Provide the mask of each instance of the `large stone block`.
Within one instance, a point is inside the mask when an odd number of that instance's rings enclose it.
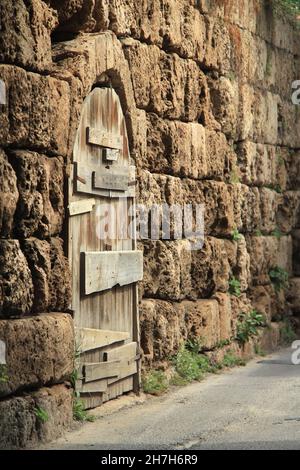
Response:
[[[192,289],[193,299],[209,297],[215,292],[227,292],[229,287],[229,281],[231,269],[223,240],[210,237],[206,237],[204,246],[201,250],[193,251],[191,253],[191,267]]]
[[[14,217],[16,209],[19,196],[17,185],[17,180],[16,175],[6,156],[4,152],[0,148],[0,237],[7,237],[11,235],[14,222]]]
[[[141,343],[143,352],[144,362],[145,366],[152,366],[154,363],[167,364],[170,357],[175,354],[186,337],[184,326],[184,312],[182,308],[178,308],[179,303],[175,305],[169,302],[158,300],[143,300],[140,306]]]
[[[71,290],[70,273],[68,261],[63,252],[63,241],[57,238],[52,238],[48,241],[43,241],[35,238],[31,238],[24,241],[24,252],[31,270],[34,289],[34,296],[33,311],[38,312],[57,311],[67,311],[71,300]]]
[[[12,3],[5,0],[0,0],[0,62],[14,64],[38,71],[43,71],[51,66],[52,62],[51,51],[51,33],[57,23],[55,12],[42,1],[38,0],[28,0],[30,1],[17,0]]]
[[[217,300],[219,306],[220,326],[220,341],[227,341],[232,339],[233,330],[232,329],[232,313],[231,300],[229,294],[220,293],[216,293],[213,298]]]
[[[47,151],[52,154],[66,155],[67,151],[70,119],[70,108],[69,104],[70,96],[68,83],[48,76],[43,76],[25,71],[18,67],[7,65],[0,65],[0,78],[5,84],[8,99],[6,105],[2,105],[0,111],[0,140],[3,146],[10,146],[38,148]]]
[[[19,449],[35,445],[40,442],[48,442],[57,438],[72,425],[73,391],[62,385],[58,385],[51,388],[43,388],[33,393],[27,395],[10,398],[0,402],[0,449]],[[38,418],[37,412],[40,408],[47,414],[48,418],[44,423]]]
[[[247,236],[247,247],[250,257],[250,266],[252,277],[253,283],[256,285],[263,285],[270,284],[269,271],[274,267],[278,265],[278,251],[279,243],[277,237],[267,236]]]
[[[6,347],[7,381],[0,382],[0,395],[5,396],[23,390],[36,388],[44,385],[62,382],[70,377],[74,367],[74,337],[73,320],[69,315],[59,314],[50,314],[37,317],[29,317],[24,319],[12,320],[0,320],[0,339],[5,343]]]
[[[15,230],[17,235],[23,238],[27,238],[35,235],[43,238],[59,234],[62,230],[64,215],[64,163],[62,158],[56,157],[49,158],[36,152],[20,151],[16,151],[11,154],[11,160],[16,172],[17,178],[17,184],[19,192],[19,198],[15,220]]]
[[[197,121],[207,108],[207,86],[205,76],[194,61],[181,59],[177,54],[167,54],[155,46],[149,46],[130,39],[123,41],[125,55],[129,63],[137,107],[147,110],[149,112],[154,112],[160,116],[172,119],[179,119],[185,121]]]
[[[286,159],[287,173],[288,183],[288,189],[291,190],[297,190],[300,186],[300,152],[294,152],[290,151]]]
[[[283,233],[290,233],[294,229],[300,227],[300,190],[296,191],[288,191],[281,195],[279,200],[279,204],[277,216],[277,222],[278,226]]]
[[[33,286],[31,273],[25,257],[20,248],[19,240],[8,240],[0,239],[0,317],[4,318],[9,317],[21,316],[30,312],[33,304]]]
[[[144,249],[144,277],[142,285],[144,296],[176,301],[191,296],[191,251],[189,241],[184,240],[170,242],[156,241],[145,241],[143,245]]]
[[[186,327],[187,333],[187,337],[191,339],[197,339],[201,341],[201,344],[204,349],[209,350],[213,349],[220,341],[220,321],[219,306],[217,300],[200,300],[195,302],[185,301],[181,304],[184,310]]]
[[[294,314],[300,314],[300,279],[299,277],[295,277],[290,280],[290,286],[288,295],[288,299]]]
[[[241,178],[241,182],[248,185],[264,186],[269,185],[275,185],[278,183],[277,174],[277,168],[279,164],[278,159],[278,155],[276,147],[270,146],[266,146],[247,141],[238,144],[238,156],[239,170]]]

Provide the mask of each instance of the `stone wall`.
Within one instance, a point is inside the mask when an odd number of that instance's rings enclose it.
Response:
[[[210,351],[235,336],[238,315],[256,309],[266,314],[270,326],[260,341],[266,348],[278,345],[280,323],[285,317],[300,314],[299,278],[300,210],[299,172],[300,164],[300,109],[291,102],[291,83],[300,78],[299,35],[287,19],[275,13],[270,0],[96,0],[92,1],[16,0],[11,7],[6,0],[0,0],[0,79],[6,84],[6,104],[0,104],[0,293],[0,337],[8,346],[8,382],[1,383],[0,429],[19,427],[20,433],[6,437],[3,445],[25,445],[31,441],[50,438],[70,422],[71,391],[62,383],[69,378],[72,370],[73,344],[72,322],[68,312],[70,293],[66,254],[65,209],[65,183],[83,101],[94,86],[112,85],[119,94],[126,118],[132,156],[138,169],[138,200],[142,203],[205,203],[206,240],[202,250],[189,251],[187,241],[146,241],[141,246],[144,251],[145,275],[141,287],[141,343],[144,367],[166,367],[169,358],[185,339],[201,338],[205,349]],[[275,291],[268,273],[276,266],[284,268],[292,279],[290,291]],[[53,410],[60,406],[64,413],[51,412],[52,421],[46,425],[38,421],[35,411],[41,401]],[[234,276],[240,280],[242,295],[238,298],[229,294],[229,281]],[[232,239],[234,229],[241,234],[239,242]],[[254,347],[251,343],[246,349],[250,354]]]

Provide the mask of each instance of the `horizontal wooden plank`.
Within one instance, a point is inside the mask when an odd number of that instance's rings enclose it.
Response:
[[[114,169],[107,169],[101,173],[97,172],[93,172],[93,188],[98,189],[106,189],[113,190],[124,191],[128,190],[128,186],[130,181],[129,172],[129,167],[120,168]]]
[[[102,393],[107,391],[108,382],[106,378],[101,380],[95,381],[93,382],[85,383],[82,381],[77,381],[76,384],[76,391],[82,393]]]
[[[74,162],[74,189],[77,193],[81,193],[92,196],[114,198],[131,198],[135,197],[136,170],[135,166],[130,166],[126,167],[122,166],[118,166],[113,169],[111,174],[117,175],[118,174],[124,174],[122,168],[128,168],[128,186],[127,191],[111,189],[101,189],[94,187],[94,174],[101,174],[102,169],[106,166],[89,166],[78,162]],[[108,175],[111,170],[106,170]]]
[[[107,361],[121,360],[122,361],[131,361],[129,360],[135,361],[137,357],[137,344],[136,342],[132,342],[118,347],[116,347],[108,351],[104,351],[104,360]]]
[[[105,131],[91,127],[87,127],[87,139],[89,144],[95,145],[112,149],[123,150],[123,136],[115,134],[111,131]]]
[[[128,332],[123,332],[106,330],[102,330],[87,328],[76,328],[76,334],[78,347],[82,353],[111,345],[115,343],[121,342],[129,339],[130,335]]]
[[[119,359],[114,361],[105,362],[97,363],[87,363],[83,365],[83,374],[85,383],[91,382],[97,380],[108,378],[117,377],[120,372],[120,363]]]
[[[108,382],[107,380],[108,385],[110,385],[118,381],[131,376],[137,373],[137,362],[134,360],[130,361],[122,361],[119,367],[119,373],[117,377],[112,378],[108,378]]]
[[[81,214],[91,212],[96,203],[95,199],[94,198],[90,198],[88,199],[84,199],[77,201],[71,202],[68,207],[70,216],[80,215]]]
[[[113,252],[83,252],[84,274],[84,293],[88,295],[96,292],[100,292],[114,287],[118,285],[121,286],[127,285],[142,280],[143,276],[143,253],[140,251],[118,251]]]

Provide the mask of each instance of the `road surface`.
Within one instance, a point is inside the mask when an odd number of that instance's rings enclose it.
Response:
[[[300,365],[296,366],[291,363],[291,350],[285,350],[270,356],[256,359],[243,368],[237,368],[219,375],[208,377],[202,382],[171,390],[167,395],[159,398],[150,398],[143,403],[102,417],[91,423],[87,423],[44,448],[69,450],[76,449],[104,450],[129,449],[163,450],[186,449],[300,449]]]

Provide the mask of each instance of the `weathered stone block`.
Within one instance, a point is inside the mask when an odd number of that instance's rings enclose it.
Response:
[[[16,209],[19,196],[17,185],[17,179],[15,173],[6,156],[4,152],[0,148],[0,233],[1,237],[7,237],[11,235],[12,230],[14,221],[14,217]]]
[[[129,63],[137,107],[147,110],[149,112],[154,112],[161,116],[172,119],[179,119],[185,121],[197,121],[207,107],[207,86],[205,76],[194,61],[181,59],[178,55],[165,53],[155,46],[147,46],[131,39],[123,41],[125,55]]]
[[[232,315],[231,300],[229,294],[220,293],[216,293],[213,298],[217,300],[219,306],[220,324],[220,341],[227,341],[231,339],[233,334],[232,325]]]
[[[62,240],[55,238],[51,238],[50,241],[43,241],[35,238],[31,238],[24,241],[24,252],[31,270],[34,289],[34,296],[33,311],[37,312],[58,311],[67,311],[71,300],[71,290],[70,273],[68,261],[63,252],[63,244]]]
[[[193,339],[199,339],[204,349],[209,350],[213,349],[220,341],[220,321],[219,306],[217,300],[199,300],[201,301],[192,302],[186,301],[181,304],[185,313],[185,320],[187,332],[187,337]]]
[[[222,132],[231,138],[236,138],[237,134],[237,124],[239,101],[239,88],[237,82],[225,77],[222,77],[218,80],[210,80],[209,84],[211,105],[212,109],[212,113],[217,122],[220,124]]]
[[[288,295],[288,299],[294,314],[299,314],[300,312],[300,278],[296,277],[290,280],[290,286]]]
[[[158,297],[162,299],[177,301],[190,296],[191,290],[191,253],[189,241],[184,240],[170,242],[154,241],[144,242],[144,278],[142,284],[143,293],[147,297]]]
[[[0,140],[3,146],[33,147],[48,151],[52,154],[66,155],[69,131],[70,113],[69,99],[70,95],[68,83],[49,77],[27,72],[18,67],[7,65],[0,65],[0,79],[5,82],[8,100],[6,105],[0,107]]]
[[[261,216],[259,227],[262,232],[266,233],[270,233],[277,229],[277,223],[276,219],[278,208],[281,198],[281,194],[278,194],[275,190],[266,188],[261,188],[259,192],[260,192],[260,218]]]
[[[72,423],[72,415],[73,391],[62,385],[58,385],[51,388],[43,388],[36,392],[26,395],[7,399],[0,402],[0,449],[18,449],[34,445],[40,442],[48,442],[56,438],[60,437],[62,433],[70,427]],[[45,422],[41,422],[37,416],[37,408],[41,408],[46,412],[49,419]]]
[[[33,304],[33,291],[32,276],[25,257],[20,248],[19,240],[8,240],[0,239],[0,317],[10,317],[21,316],[30,312]]]
[[[288,189],[291,190],[297,190],[300,186],[300,152],[294,152],[290,151],[286,159],[287,173],[288,183]]]
[[[250,292],[250,296],[252,304],[255,310],[265,315],[266,319],[270,322],[272,318],[272,292],[269,286],[256,286],[251,288]]]
[[[277,176],[278,160],[278,155],[276,147],[270,146],[265,146],[261,144],[257,144],[249,141],[246,141],[238,144],[238,156],[239,170],[241,178],[241,182],[248,185],[264,186],[269,185],[276,185],[278,182]]]
[[[59,314],[50,314],[37,317],[29,317],[25,319],[13,320],[0,320],[0,339],[6,344],[6,359],[8,380],[0,383],[0,395],[5,396],[24,389],[33,389],[48,384],[59,383],[69,378],[74,368],[74,335],[73,320],[69,315]]]
[[[206,237],[203,249],[191,252],[191,265],[192,289],[193,298],[201,298],[210,297],[215,292],[228,292],[230,273],[230,267],[226,251],[223,240],[210,237]]]
[[[284,233],[290,233],[294,228],[298,228],[300,223],[300,191],[288,191],[281,195],[279,200],[279,204],[277,216],[277,223],[280,230]]]
[[[58,157],[49,158],[36,152],[16,151],[11,154],[13,163],[18,180],[19,199],[16,216],[16,224],[15,231],[21,237],[27,238],[36,235],[43,238],[59,234],[62,230],[64,215],[64,166],[63,159]]]
[[[144,363],[147,366],[152,366],[153,363],[166,363],[170,357],[176,353],[185,338],[184,319],[184,313],[182,308],[177,308],[178,304],[175,305],[171,303],[159,300],[143,300],[140,306],[141,342],[141,346],[143,351]]]
[[[30,1],[17,0],[12,3],[7,2],[7,0],[1,0],[0,5],[0,62],[5,63],[9,63],[22,66],[26,68],[42,71],[49,68],[52,64],[51,49],[51,33],[57,23],[55,12],[42,1],[38,0],[28,0]]]
[[[263,285],[270,284],[269,271],[274,267],[278,265],[278,253],[279,243],[277,237],[267,236],[247,236],[247,246],[248,252],[250,256],[250,268],[254,285]]]

